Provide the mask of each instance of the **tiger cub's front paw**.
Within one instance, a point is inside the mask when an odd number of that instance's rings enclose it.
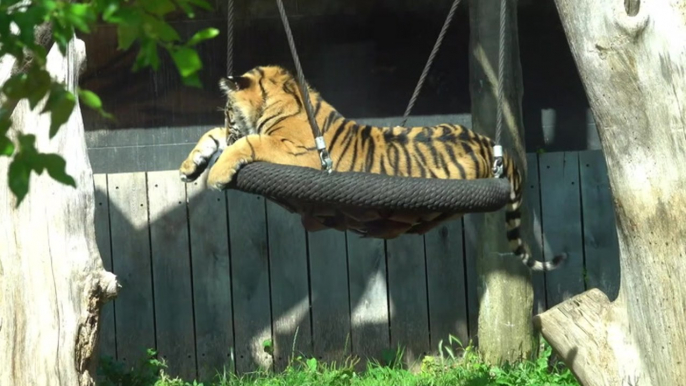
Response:
[[[207,181],[207,186],[217,190],[223,190],[232,180],[236,173],[241,167],[250,161],[243,159],[233,161],[219,161],[210,169]]]
[[[201,160],[200,164],[196,164],[195,160],[191,157],[184,160],[179,169],[180,179],[184,182],[190,182],[194,181],[203,173],[206,168],[207,164],[207,160]]]

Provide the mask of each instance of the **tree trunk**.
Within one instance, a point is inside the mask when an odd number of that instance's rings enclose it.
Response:
[[[86,150],[83,124],[78,103],[68,121],[53,139],[48,139],[50,114],[40,114],[42,103],[31,111],[25,99],[18,104],[14,112],[10,136],[15,139],[18,132],[36,135],[36,146],[40,151],[57,153],[65,158],[68,172],[75,180],[78,187],[74,188],[56,182],[45,173],[31,176],[30,191],[18,208],[4,178],[0,190],[0,243],[3,252],[0,256],[0,371],[0,385],[92,385],[96,362],[99,311],[104,301],[116,295],[117,287],[116,277],[104,270],[94,234],[94,190],[92,172]],[[65,82],[73,92],[78,84],[78,75],[85,63],[85,44],[76,39],[69,44],[67,56],[63,57],[54,45],[48,55],[48,70],[57,81]],[[0,59],[0,84],[19,68],[9,56]],[[0,156],[0,175],[7,176],[11,159]]]
[[[621,282],[618,298],[612,303],[598,290],[589,291],[565,302],[535,318],[536,325],[584,385],[637,385],[644,386],[683,385],[686,379],[686,245],[683,241],[686,237],[686,175],[681,168],[686,160],[686,1],[588,0],[555,0],[596,121],[605,154],[614,201],[620,250]]]
[[[505,218],[502,210],[482,215],[472,215],[480,238],[476,264],[479,277],[480,304],[478,325],[479,349],[483,358],[489,363],[515,362],[530,358],[536,346],[531,321],[533,302],[533,290],[530,271],[517,259],[512,256],[505,233]],[[498,105],[497,101],[499,41],[499,17],[502,0],[471,0],[470,6],[470,86],[472,105],[472,121],[473,129],[494,138]],[[517,32],[517,1],[508,0],[506,31],[507,36],[505,63],[503,127],[501,142],[504,150],[513,156],[524,178],[526,173],[526,156],[523,137],[524,133],[521,110],[522,84]],[[525,204],[522,210],[522,230],[524,239],[533,239],[525,234],[532,231],[531,219]]]

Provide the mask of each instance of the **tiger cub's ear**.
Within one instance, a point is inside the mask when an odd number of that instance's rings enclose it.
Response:
[[[221,90],[226,94],[240,90],[248,88],[250,85],[250,79],[242,76],[237,77],[231,76],[227,76],[229,77],[224,77],[220,79],[219,85]]]

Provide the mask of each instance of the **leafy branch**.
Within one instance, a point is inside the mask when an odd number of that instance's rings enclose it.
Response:
[[[117,26],[118,50],[129,50],[137,43],[138,50],[132,70],[137,71],[147,67],[158,70],[160,63],[159,51],[166,51],[172,58],[185,86],[202,87],[199,77],[202,62],[195,48],[197,44],[217,36],[219,32],[215,27],[200,30],[184,43],[176,30],[165,20],[169,15],[181,12],[188,18],[194,18],[197,10],[213,10],[207,0],[88,0],[80,1],[58,0],[1,0],[0,5],[0,57],[11,56],[22,66],[23,70],[11,76],[0,88],[0,155],[12,158],[8,174],[8,185],[20,204],[28,192],[31,172],[41,174],[45,169],[52,178],[64,184],[75,186],[74,179],[65,172],[66,163],[60,155],[41,153],[35,146],[35,136],[18,133],[13,141],[8,134],[12,123],[11,116],[18,103],[25,99],[32,110],[45,100],[41,113],[50,113],[51,123],[48,134],[50,138],[54,137],[70,117],[78,100],[83,104],[97,111],[104,117],[113,118],[105,110],[101,100],[95,92],[78,88],[74,94],[62,83],[54,81],[46,69],[47,49],[37,42],[36,27],[50,24],[50,37],[65,56],[68,45],[77,33],[90,34],[98,21]]]

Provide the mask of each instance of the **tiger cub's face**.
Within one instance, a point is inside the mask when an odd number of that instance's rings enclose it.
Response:
[[[295,94],[300,95],[297,85],[292,75],[281,67],[273,66],[262,66],[253,69],[240,76],[233,76],[221,79],[219,83],[220,87],[227,97],[227,101],[225,109],[226,123],[241,135],[256,134],[267,127],[259,127],[267,121],[261,119],[277,115],[295,113],[298,109],[298,104],[294,98]]]

